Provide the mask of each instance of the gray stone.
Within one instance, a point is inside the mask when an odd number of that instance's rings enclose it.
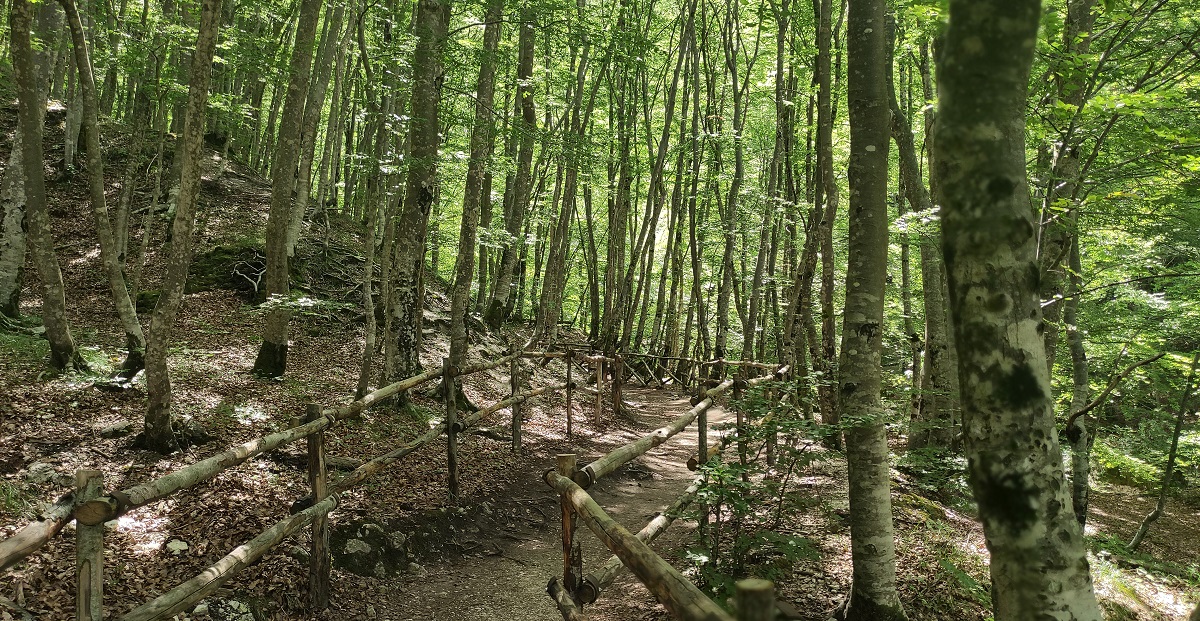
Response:
[[[401,532],[393,532],[387,536],[387,547],[393,551],[404,551],[407,543],[407,536]]]
[[[417,577],[423,578],[428,576],[428,572],[425,568],[418,564],[414,562],[410,562],[407,567],[407,571]]]
[[[173,539],[165,545],[166,549],[172,554],[177,556],[181,555],[189,549],[189,545],[184,541],[177,539]]]
[[[103,438],[109,439],[121,437],[127,435],[135,430],[135,422],[126,420],[118,422],[99,429],[98,433]]]
[[[58,477],[58,473],[54,466],[45,462],[35,462],[28,467],[25,476],[26,481],[31,484],[38,485],[44,484],[53,481]]]
[[[344,548],[345,555],[371,555],[372,549],[370,545],[360,539],[349,539]]]

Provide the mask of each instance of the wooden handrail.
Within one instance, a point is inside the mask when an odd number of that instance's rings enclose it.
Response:
[[[703,477],[696,477],[688,488],[669,506],[658,514],[635,535],[636,538],[648,544],[652,542],[668,528],[680,514],[694,499],[704,481]],[[575,591],[575,595],[583,605],[590,604],[595,602],[604,589],[608,588],[625,567],[619,556],[614,555],[600,568],[586,574]]]
[[[637,457],[662,444],[691,424],[701,412],[711,406],[713,398],[733,386],[734,380],[729,379],[719,385],[702,393],[703,398],[692,407],[688,412],[674,420],[669,424],[610,452],[587,465],[576,474],[576,481],[585,489],[590,487],[597,481]]]
[[[332,495],[319,503],[277,522],[250,541],[237,547],[224,557],[199,574],[121,617],[120,621],[149,621],[166,618],[184,611],[192,605],[218,589],[223,584],[247,566],[261,558],[266,552],[296,531],[312,522],[317,515],[326,514],[338,505],[338,496]]]
[[[639,539],[605,513],[584,489],[570,479],[549,470],[545,476],[545,481],[568,500],[580,518],[598,537],[638,578],[664,607],[674,616],[685,621],[734,621],[728,614]]]
[[[45,509],[37,520],[25,526],[16,533],[0,542],[0,570],[7,569],[43,546],[59,532],[71,521],[71,516],[77,502],[74,493],[69,493]]]

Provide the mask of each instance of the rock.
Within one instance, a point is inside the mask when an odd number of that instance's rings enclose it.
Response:
[[[104,522],[104,528],[112,530],[117,530],[119,526],[119,521],[114,519]]]
[[[98,430],[98,434],[103,438],[109,439],[122,437],[131,433],[135,430],[135,425],[133,421],[121,421],[102,428]]]
[[[191,614],[197,616],[207,616],[209,613],[209,606],[207,602],[201,602],[193,609]]]
[[[417,577],[423,578],[428,576],[428,572],[425,568],[418,564],[414,562],[410,562],[407,567],[407,571]]]
[[[375,577],[380,578],[386,578],[388,574],[387,569],[383,562],[377,562],[373,570]]]
[[[398,552],[404,551],[407,543],[407,536],[401,532],[395,532],[387,535],[387,546],[390,550]]]
[[[309,551],[298,545],[290,548],[288,554],[302,563],[308,563],[310,559],[310,555]]]
[[[189,545],[183,541],[178,539],[174,539],[166,544],[165,548],[172,554],[177,556],[181,555],[189,549]]]
[[[53,481],[58,477],[58,473],[54,466],[45,462],[35,462],[28,467],[25,476],[27,482],[34,485],[40,485]]]
[[[371,554],[372,550],[371,546],[360,539],[350,539],[346,544],[344,548],[344,553],[351,556],[360,555],[365,556]]]
[[[252,608],[247,604],[243,602],[235,600],[218,600],[211,603],[210,608],[210,616],[218,621],[256,621]]]

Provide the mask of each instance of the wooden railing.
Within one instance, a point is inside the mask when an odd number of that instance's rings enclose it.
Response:
[[[0,543],[0,570],[7,569],[44,546],[73,519],[77,524],[77,619],[83,621],[103,620],[103,523],[213,478],[218,474],[262,454],[303,438],[308,439],[310,496],[293,507],[295,513],[275,523],[192,578],[122,616],[120,621],[145,621],[163,619],[187,610],[291,535],[308,526],[314,526],[310,559],[310,594],[312,607],[318,610],[328,607],[330,564],[327,515],[338,506],[340,494],[361,483],[440,436],[447,435],[448,493],[453,500],[458,497],[457,435],[497,411],[511,406],[513,413],[511,425],[514,451],[521,450],[521,404],[533,397],[560,390],[568,391],[568,421],[570,410],[572,352],[515,352],[491,362],[455,369],[446,362],[438,368],[389,384],[351,403],[334,407],[309,406],[303,424],[253,439],[148,482],[117,491],[103,492],[103,474],[97,471],[78,471],[76,490],[58,499],[34,521]],[[330,482],[325,466],[324,433],[344,419],[355,417],[375,404],[441,377],[446,382],[445,418],[427,432],[396,449],[371,459],[335,482]],[[453,379],[510,365],[510,397],[468,415],[458,416]],[[568,382],[524,391],[517,362],[522,357],[568,360]]]
[[[624,356],[567,349],[563,351],[515,351],[493,361],[455,369],[444,358],[442,366],[384,386],[346,405],[325,407],[311,404],[301,424],[250,440],[155,479],[120,490],[103,491],[103,473],[92,470],[77,471],[76,490],[56,500],[34,520],[0,543],[0,570],[8,569],[44,546],[73,519],[77,526],[77,620],[103,621],[103,523],[205,482],[255,457],[301,439],[308,441],[308,478],[312,494],[293,505],[293,514],[280,520],[193,577],[121,617],[119,621],[151,621],[177,615],[210,594],[291,535],[311,525],[313,529],[309,574],[311,606],[318,611],[329,607],[330,558],[327,515],[339,506],[340,495],[439,437],[447,435],[447,490],[452,501],[458,499],[457,435],[504,407],[512,409],[511,430],[513,451],[521,451],[521,405],[532,397],[561,390],[566,394],[566,431],[569,439],[573,432],[573,392],[583,390],[594,396],[595,424],[601,424],[605,392],[610,393],[614,411],[623,407]],[[670,438],[699,418],[701,455],[706,455],[706,411],[718,394],[781,376],[786,367],[771,375],[744,382],[729,378],[692,399],[694,407],[675,421],[577,470],[572,457],[569,468],[547,474],[547,481],[561,493],[564,517],[578,515],[610,545],[617,558],[582,581],[595,591],[590,604],[623,566],[641,565],[639,577],[672,575],[663,562],[639,541],[652,541],[673,519],[660,516],[635,537],[610,520],[584,490],[597,480]],[[423,434],[400,447],[369,460],[335,482],[329,481],[325,462],[325,432],[347,418],[356,417],[374,405],[439,378],[445,383],[444,419]],[[509,365],[510,397],[465,416],[458,415],[454,379]],[[519,358],[541,359],[543,366],[553,359],[563,359],[566,366],[566,383],[522,391]],[[725,614],[680,576],[660,594],[684,609],[721,615]],[[573,378],[576,366],[590,364],[597,383],[594,391],[577,386]],[[713,364],[762,368],[775,366],[722,360],[705,362],[686,360],[694,369]],[[565,577],[569,575],[572,530],[564,529]],[[571,596],[556,597],[566,619],[575,599]],[[695,495],[695,483],[676,504],[681,508]],[[613,376],[607,392],[604,386],[607,374]],[[729,619],[723,616],[685,618]],[[572,589],[581,582],[571,579]]]
[[[602,477],[666,441],[698,420],[699,461],[706,462],[710,455],[707,449],[707,413],[715,397],[733,387],[737,394],[745,388],[784,378],[790,368],[771,365],[772,374],[744,381],[740,378],[724,380],[715,387],[704,391],[692,399],[693,407],[667,425],[610,452],[582,468],[578,468],[575,454],[565,454],[557,456],[555,469],[545,472],[544,481],[560,494],[563,562],[561,579],[557,577],[548,582],[547,592],[566,621],[584,621],[582,606],[594,603],[623,569],[628,568],[674,617],[687,621],[732,621],[732,617],[647,546],[668,528],[682,510],[693,501],[703,482],[704,475],[699,475],[675,502],[652,520],[636,534],[632,534],[608,515],[585,490]],[[751,579],[737,583],[737,620],[742,621],[774,619],[773,585],[767,581]],[[614,555],[598,569],[582,575],[582,553],[575,535],[576,520],[581,520]],[[739,412],[737,422],[739,443],[745,434],[746,421]],[[726,438],[713,456],[730,441]]]

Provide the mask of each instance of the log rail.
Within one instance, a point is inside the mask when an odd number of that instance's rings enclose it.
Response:
[[[82,532],[98,534],[85,551],[81,545],[77,561],[80,576],[93,576],[78,588],[79,619],[102,619],[102,578],[94,559],[102,557],[101,524],[210,480],[222,472],[261,455],[301,439],[308,438],[311,496],[293,506],[293,514],[280,520],[192,578],[122,616],[120,621],[146,621],[169,618],[190,608],[291,535],[311,525],[314,531],[310,573],[310,594],[315,610],[328,607],[329,575],[327,516],[338,507],[342,494],[441,436],[448,436],[448,486],[452,500],[457,498],[457,434],[504,408],[513,408],[514,451],[520,451],[520,404],[536,396],[565,390],[567,395],[567,433],[572,432],[572,366],[590,364],[595,369],[595,422],[600,423],[606,368],[612,375],[611,396],[620,400],[623,371],[627,370],[622,355],[579,351],[527,351],[514,347],[512,352],[492,361],[456,369],[447,364],[386,385],[346,405],[323,407],[310,404],[303,423],[250,440],[152,480],[120,490],[102,491],[100,472],[80,472],[78,489],[45,508],[36,520],[0,542],[0,571],[8,569],[44,546],[74,519]],[[371,459],[337,481],[328,481],[324,453],[324,433],[345,419],[358,417],[370,407],[439,378],[447,381],[498,368],[510,365],[511,396],[465,416],[457,414],[454,398],[446,398],[446,418],[420,436],[391,451]],[[581,487],[568,477],[558,477],[565,504],[571,498],[573,515],[582,507],[596,509],[584,523],[606,524],[603,513],[582,488],[677,434],[705,411],[716,396],[733,386],[736,392],[745,383],[729,379],[698,395],[691,410],[665,427],[627,445],[573,473],[573,478],[585,484]],[[567,382],[523,391],[517,363],[521,358],[541,360],[542,367],[555,359],[563,359],[567,369]],[[684,608],[705,611],[705,615],[685,618],[728,619],[710,600],[681,586],[685,595],[674,594]],[[671,521],[662,516],[636,536],[610,529],[604,531],[627,547],[631,541],[653,540]],[[586,578],[597,594],[619,572],[621,560]],[[565,603],[559,603],[565,618],[583,618],[578,608],[570,615]],[[573,598],[552,582],[564,602],[571,602]],[[687,360],[695,369],[706,363]],[[614,411],[619,411],[624,403],[615,400]],[[651,566],[661,567],[646,556]]]

